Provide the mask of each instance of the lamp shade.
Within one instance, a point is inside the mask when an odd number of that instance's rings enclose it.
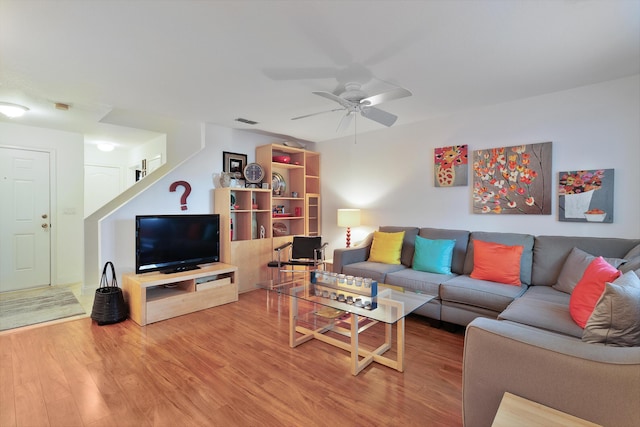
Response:
[[[361,212],[360,209],[338,209],[337,218],[337,225],[340,227],[356,227],[360,225]]]

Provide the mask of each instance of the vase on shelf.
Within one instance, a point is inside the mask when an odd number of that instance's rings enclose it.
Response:
[[[590,205],[594,190],[584,192],[572,194],[568,194],[564,195],[565,218],[574,218],[583,219],[585,218],[584,213],[589,210]]]
[[[258,237],[258,233],[257,216],[255,212],[253,213],[252,214],[252,239],[256,239]]]

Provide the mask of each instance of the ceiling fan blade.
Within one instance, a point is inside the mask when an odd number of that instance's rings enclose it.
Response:
[[[338,133],[347,130],[353,118],[354,113],[350,111],[341,119],[341,120],[336,131]]]
[[[392,100],[410,96],[413,94],[410,91],[404,88],[399,87],[392,90],[375,95],[365,98],[360,101],[360,104],[370,106],[376,105],[385,102]]]
[[[292,118],[291,120],[296,120],[305,118],[313,116],[327,113],[332,112],[344,110],[344,108],[335,108],[337,109],[328,110],[300,116]]]
[[[267,77],[273,80],[291,80],[314,79],[335,78],[338,71],[338,68],[324,67],[313,67],[299,68],[294,67],[290,68],[266,68],[262,70],[263,74]]]
[[[312,93],[333,101],[338,103],[347,109],[352,108],[357,104],[355,104],[334,94],[329,92],[323,91],[314,91]]]
[[[374,107],[364,107],[361,111],[362,116],[372,120],[389,127],[394,124],[398,117],[392,114]]]

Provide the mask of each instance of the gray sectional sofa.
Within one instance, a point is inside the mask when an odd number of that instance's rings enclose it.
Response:
[[[557,236],[536,236],[524,234],[409,227],[379,227],[382,232],[405,231],[400,266],[367,261],[373,238],[373,233],[358,247],[334,250],[333,267],[335,272],[357,276],[371,277],[380,282],[437,295],[435,299],[416,313],[438,320],[466,326],[463,372],[463,418],[465,426],[490,426],[504,393],[509,392],[584,419],[607,426],[639,426],[640,420],[640,347],[614,347],[602,344],[588,343],[582,340],[583,329],[574,322],[569,312],[570,294],[556,289],[559,276],[571,252],[576,248],[595,256],[621,260],[631,251],[636,252],[640,239],[601,238]],[[520,270],[521,286],[511,286],[472,278],[475,240],[523,246]],[[411,269],[416,236],[432,239],[456,240],[451,266],[451,274],[437,274]]]

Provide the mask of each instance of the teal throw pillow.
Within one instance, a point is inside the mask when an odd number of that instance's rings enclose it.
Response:
[[[435,240],[427,239],[416,235],[415,245],[415,249],[412,267],[415,270],[441,274],[451,274],[451,267],[453,252],[456,240]]]

